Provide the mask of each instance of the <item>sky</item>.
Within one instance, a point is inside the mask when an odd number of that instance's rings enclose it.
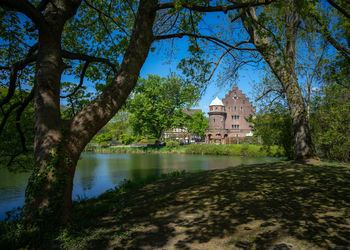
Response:
[[[173,47],[171,48],[175,49],[175,53],[169,55],[169,46],[163,44],[159,46],[159,44],[153,44],[157,48],[154,52],[150,52],[147,59],[140,72],[140,77],[145,78],[149,74],[153,74],[165,77],[169,75],[172,72],[181,74],[181,72],[177,70],[177,65],[181,59],[188,55],[187,49],[188,45],[188,39],[184,37],[181,39],[174,39]],[[223,83],[218,81],[218,74],[222,73],[221,68],[223,65],[223,61],[222,61],[211,80],[209,81],[207,89],[197,105],[196,105],[191,108],[198,108],[203,110],[206,114],[209,110],[209,105],[216,96],[220,99],[224,98],[225,96],[232,87],[232,83]],[[253,86],[254,82],[260,82],[263,76],[264,72],[259,70],[255,67],[246,66],[239,70],[238,78],[235,82],[240,90],[255,104],[253,94],[254,89]],[[220,13],[209,13],[205,18],[205,24],[200,31],[200,33],[205,35],[206,26],[215,29],[215,26],[225,21],[225,15]],[[220,86],[217,86],[219,82]]]
[[[140,77],[145,78],[149,74],[153,74],[158,75],[164,77],[168,76],[170,72],[174,72],[179,73],[176,68],[179,59],[175,58],[169,63],[165,55],[160,54],[156,52],[151,52],[148,57],[140,73]],[[221,99],[225,97],[225,95],[233,86],[228,83],[223,85],[218,86],[216,79],[218,73],[220,75],[220,70],[215,72],[215,75],[209,83],[207,88],[204,94],[197,105],[191,108],[197,108],[202,109],[203,112],[207,113],[209,110],[209,105],[216,96]],[[237,85],[242,91],[253,103],[255,105],[253,94],[254,89],[252,84],[255,82],[259,82],[263,75],[262,72],[256,70],[256,68],[247,67],[239,71],[239,76],[237,80]],[[185,41],[179,46],[185,47]]]

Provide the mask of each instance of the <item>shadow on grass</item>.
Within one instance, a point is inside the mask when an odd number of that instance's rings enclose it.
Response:
[[[323,249],[348,249],[350,245],[350,167],[318,166],[289,162],[275,163],[235,167],[224,170],[216,170],[191,174],[158,181],[120,198],[111,195],[89,204],[89,212],[83,215],[83,203],[80,212],[80,235],[75,238],[79,248],[97,248],[136,249],[143,248],[220,249],[226,248],[245,249]],[[95,216],[91,212],[91,206],[95,206],[103,216]],[[103,206],[107,210],[102,212]]]

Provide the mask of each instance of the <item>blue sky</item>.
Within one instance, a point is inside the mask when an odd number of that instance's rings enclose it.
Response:
[[[179,61],[182,57],[186,56],[186,39],[177,39],[176,43],[177,51],[177,56],[175,56],[169,60],[166,54],[161,51],[150,52],[150,53],[140,73],[140,77],[146,78],[148,74],[153,74],[165,77],[169,75],[170,72],[180,73],[176,68]],[[224,98],[225,94],[233,87],[228,83],[218,86],[217,81],[217,75],[221,73],[219,69],[218,69],[209,83],[205,93],[197,105],[192,108],[200,108],[203,112],[207,113],[208,111],[210,102],[217,96],[221,99]],[[247,66],[239,71],[239,76],[236,82],[238,86],[247,97],[255,104],[253,100],[253,90],[254,92],[253,83],[255,82],[259,82],[263,76],[263,72],[256,69],[256,68]]]
[[[158,48],[154,52],[150,52],[146,61],[140,73],[140,77],[147,77],[147,74],[155,74],[163,77],[168,76],[170,72],[173,72],[181,74],[176,68],[179,61],[190,53],[187,52],[188,43],[188,39],[185,37],[181,39],[174,39],[173,46],[172,48],[175,49],[175,53],[169,53],[169,43],[163,42],[160,44],[155,43],[154,47]],[[223,60],[208,84],[206,91],[197,105],[192,108],[201,108],[203,112],[207,113],[209,110],[209,104],[217,95],[221,100],[225,95],[232,87],[231,83],[224,83],[220,82],[220,86],[218,86],[218,74],[223,73],[220,69],[223,65]],[[239,70],[238,78],[235,82],[237,85],[250,100],[253,101],[253,83],[258,82],[262,79],[264,72],[254,67],[247,66]],[[224,14],[219,12],[217,13],[209,13],[205,15],[204,20],[200,25],[199,33],[203,35],[211,35],[207,30],[215,30],[217,25],[227,22],[226,18],[229,18]]]

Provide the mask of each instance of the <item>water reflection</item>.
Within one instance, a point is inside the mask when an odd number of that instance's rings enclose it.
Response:
[[[81,162],[84,166],[83,168],[79,168],[77,172],[76,173],[75,179],[75,183],[78,182],[81,186],[82,190],[87,191],[85,190],[90,190],[94,185],[94,177],[97,173],[96,174],[97,167],[101,164],[101,160],[99,158],[93,157],[85,157],[80,160]]]
[[[79,160],[74,180],[73,199],[87,198],[97,196],[107,190],[119,185],[126,179],[136,180],[171,172],[179,170],[184,170],[191,172],[214,169],[221,169],[230,166],[236,166],[242,164],[259,163],[277,160],[272,158],[244,158],[238,157],[216,156],[187,155],[181,154],[83,154]],[[0,169],[0,220],[6,219],[5,212],[19,206],[23,206],[25,189],[29,173],[11,173],[6,169]]]

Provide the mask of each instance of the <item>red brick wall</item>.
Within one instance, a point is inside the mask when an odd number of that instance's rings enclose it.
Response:
[[[250,114],[255,115],[255,108],[246,96],[235,85],[223,99],[223,104],[225,105],[225,109],[227,114],[225,125],[225,129],[236,129],[238,124],[239,130],[244,129],[249,129],[252,124],[247,122],[245,118],[248,118]]]

